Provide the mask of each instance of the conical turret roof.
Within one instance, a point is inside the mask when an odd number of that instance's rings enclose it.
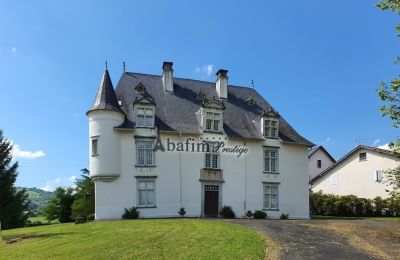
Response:
[[[97,110],[109,110],[124,113],[121,108],[119,104],[109,73],[107,68],[106,68],[103,74],[102,80],[101,81],[94,101],[93,104],[87,113]]]

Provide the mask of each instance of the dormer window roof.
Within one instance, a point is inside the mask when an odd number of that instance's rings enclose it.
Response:
[[[135,91],[138,93],[144,94],[146,91],[146,89],[142,83],[140,83],[135,87]]]
[[[204,91],[201,90],[195,95],[196,99],[200,100],[204,100],[205,96],[205,95]]]
[[[245,101],[246,103],[247,104],[251,106],[252,106],[256,105],[256,101],[254,97],[250,96],[248,97],[247,97]]]

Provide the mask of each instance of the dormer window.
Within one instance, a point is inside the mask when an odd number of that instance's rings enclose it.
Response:
[[[135,88],[135,89],[137,93],[141,93],[141,94],[145,93],[146,90],[143,84],[139,83]]]
[[[279,114],[272,109],[272,107],[271,107],[266,111],[264,111],[261,117],[262,119],[262,123],[261,127],[263,134],[264,138],[269,138],[278,139],[279,137]]]
[[[278,128],[279,122],[277,119],[273,118],[268,118],[264,120],[264,137],[267,138],[278,138]]]
[[[152,108],[139,108],[141,107],[137,108],[136,119],[136,126],[139,127],[143,127],[150,128],[154,127],[154,112]]]
[[[244,101],[250,106],[255,106],[256,105],[256,101],[254,97],[250,96]]]
[[[209,131],[219,132],[220,130],[221,121],[221,117],[220,113],[210,112],[206,112],[206,130]]]

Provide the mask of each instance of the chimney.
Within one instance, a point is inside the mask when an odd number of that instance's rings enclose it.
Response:
[[[164,90],[166,92],[173,92],[173,70],[172,65],[173,67],[173,62],[169,62],[165,61],[164,60],[162,68],[163,70],[162,78]]]
[[[226,99],[228,96],[227,87],[228,89],[228,75],[227,77],[228,70],[220,69],[219,69],[216,74],[217,75],[216,86],[216,90],[220,99]]]

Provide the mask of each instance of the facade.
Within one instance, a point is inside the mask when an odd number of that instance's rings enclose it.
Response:
[[[321,191],[326,194],[345,195],[354,195],[358,197],[371,199],[379,196],[383,198],[390,197],[385,190],[390,189],[385,182],[385,178],[384,171],[395,168],[400,165],[400,157],[389,151],[369,146],[359,145],[339,160],[311,180],[313,193]]]
[[[308,164],[309,178],[310,181],[319,174],[326,169],[336,162],[336,161],[326,150],[323,146],[315,146],[311,148],[310,148],[308,152],[308,156],[309,160]]]
[[[120,219],[125,209],[134,206],[139,208],[141,217],[175,217],[182,206],[190,217],[216,216],[224,205],[230,205],[239,218],[248,210],[265,210],[269,216],[277,218],[282,213],[289,214],[291,218],[309,218],[308,193],[308,171],[307,151],[313,144],[298,134],[254,89],[228,85],[228,71],[219,69],[215,83],[173,77],[172,62],[164,62],[161,76],[124,72],[115,90],[113,86],[107,68],[104,73],[94,103],[87,113],[89,120],[89,148],[90,174],[95,183],[96,202],[95,207],[96,220]]]

